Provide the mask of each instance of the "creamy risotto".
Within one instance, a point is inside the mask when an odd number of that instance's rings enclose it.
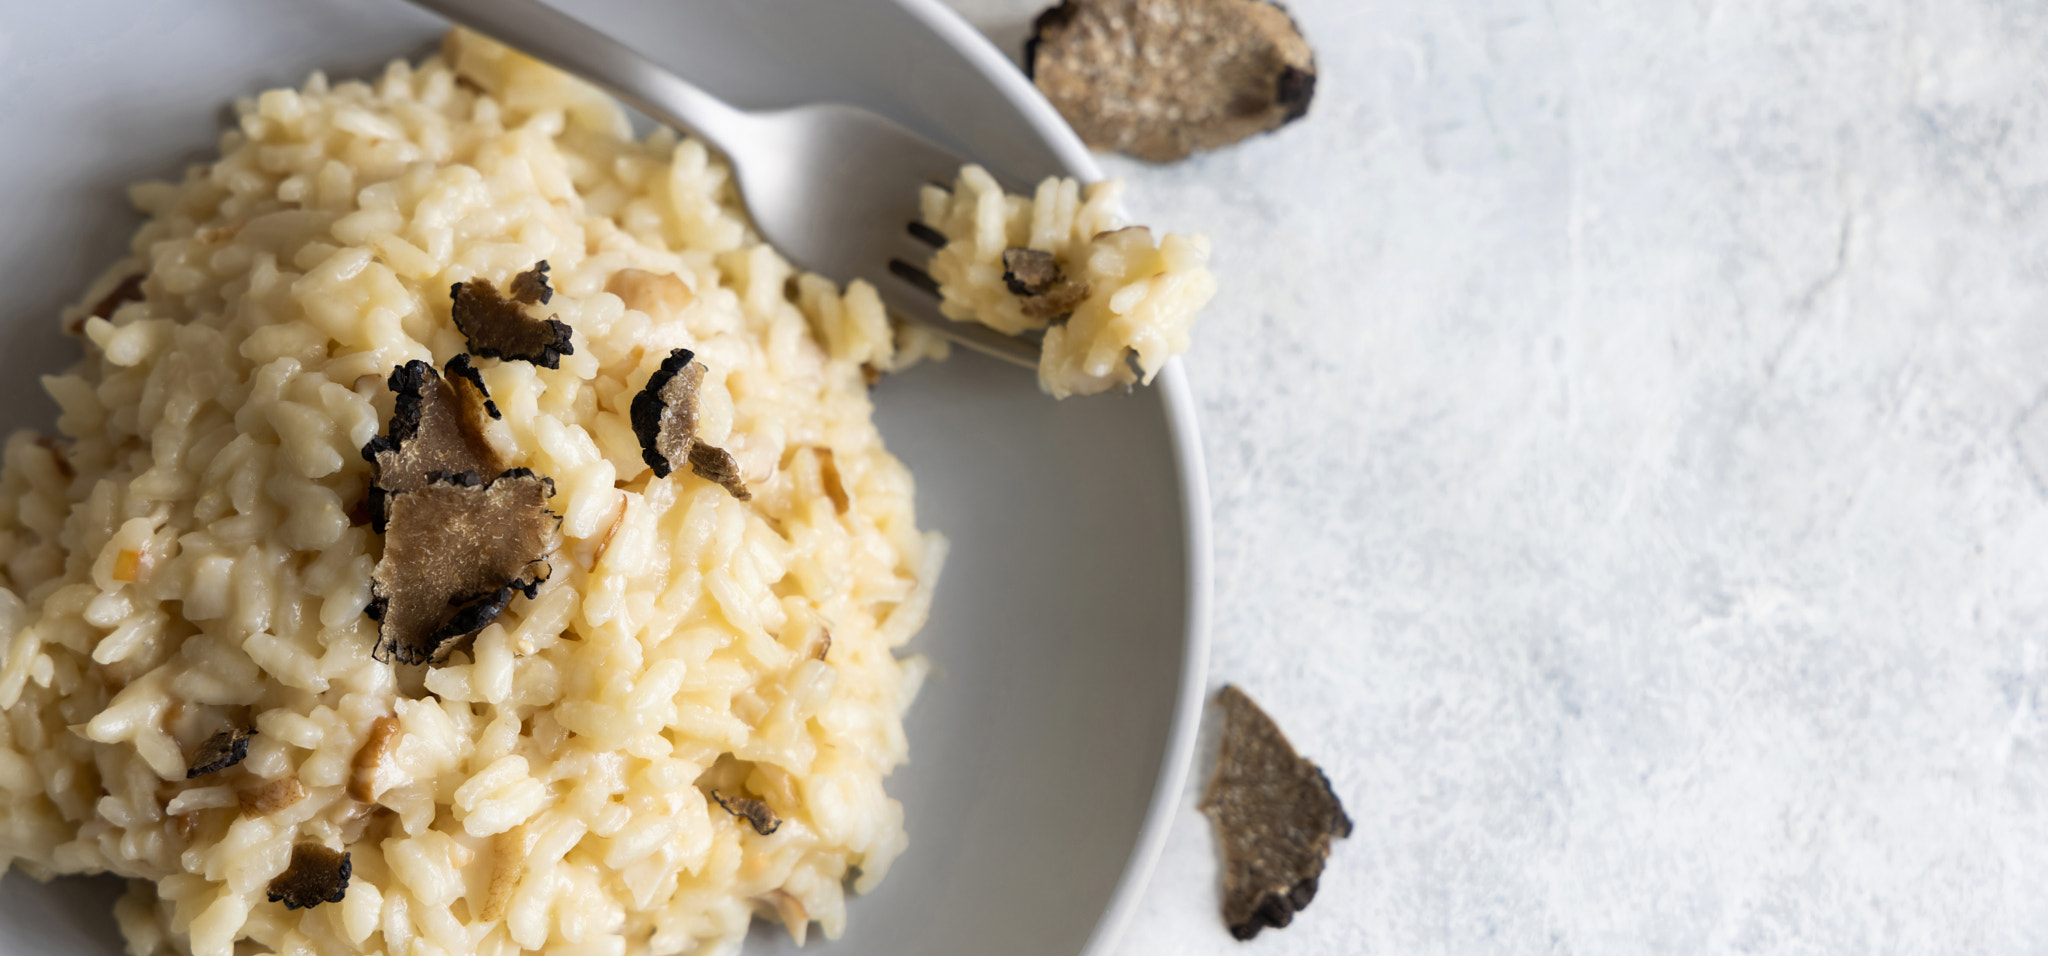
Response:
[[[938,351],[929,336],[893,329],[871,287],[799,275],[749,231],[725,169],[697,143],[662,132],[635,142],[618,107],[592,89],[487,42],[458,36],[443,56],[392,65],[374,83],[310,81],[241,102],[218,161],[132,191],[147,220],[121,261],[65,317],[87,343],[81,365],[46,382],[63,409],[56,436],[13,435],[0,479],[0,859],[34,876],[108,871],[131,881],[117,917],[134,953],[719,953],[735,947],[755,914],[836,937],[847,922],[842,887],[872,888],[906,845],[902,813],[882,781],[906,756],[901,720],[925,666],[896,652],[922,624],[945,545],[915,526],[911,479],[872,425],[866,378]],[[429,592],[465,570],[458,531],[504,512],[543,518],[476,593]],[[462,468],[430,468],[403,443],[438,428],[471,443]],[[514,334],[487,348],[474,325],[496,315],[558,338],[529,355]],[[419,516],[429,499],[501,492],[450,526]],[[400,549],[458,560],[433,574],[386,566],[408,521],[418,534]]]
[[[956,320],[976,321],[1011,335],[1043,332],[1039,379],[1044,391],[1061,398],[1150,382],[1170,357],[1188,350],[1194,316],[1215,294],[1215,280],[1205,265],[1211,248],[1206,237],[1169,234],[1156,242],[1148,228],[1126,224],[1120,206],[1121,181],[1110,180],[1083,187],[1074,179],[1047,178],[1030,197],[1006,195],[986,170],[966,166],[951,189],[927,187],[922,198],[922,219],[947,240],[927,268],[939,284],[944,314]]]

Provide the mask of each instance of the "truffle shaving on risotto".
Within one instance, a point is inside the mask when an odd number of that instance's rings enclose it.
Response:
[[[663,131],[635,141],[620,108],[590,87],[475,36],[452,33],[443,53],[364,82],[309,81],[242,101],[216,161],[131,191],[146,219],[130,248],[62,319],[85,339],[82,363],[46,381],[62,410],[55,437],[10,437],[0,481],[0,862],[35,876],[107,872],[130,881],[116,917],[133,953],[603,954],[729,952],[757,915],[836,938],[848,920],[842,887],[868,891],[906,846],[903,813],[882,782],[906,757],[902,720],[926,666],[897,652],[923,624],[945,544],[916,526],[911,475],[881,444],[867,392],[869,378],[943,351],[928,334],[894,326],[871,286],[798,274],[749,230],[727,169],[700,144]],[[633,403],[676,354],[690,355],[689,426],[651,456],[636,430]]]

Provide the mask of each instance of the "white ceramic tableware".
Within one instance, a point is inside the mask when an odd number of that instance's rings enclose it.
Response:
[[[1177,362],[1149,390],[1057,402],[1038,393],[1031,374],[969,353],[879,383],[874,393],[884,437],[917,475],[919,521],[954,541],[929,627],[910,646],[936,666],[907,723],[913,762],[888,781],[905,806],[911,845],[877,893],[851,902],[846,937],[812,952],[909,956],[1101,954],[1128,914],[1160,845],[1187,770],[1203,685],[1207,506],[1191,405]],[[133,179],[173,177],[213,153],[227,102],[269,86],[299,83],[315,67],[337,78],[367,75],[389,58],[429,51],[442,24],[398,0],[103,0],[90,4],[25,4],[0,23],[1,207],[10,213],[0,244],[10,303],[0,335],[0,425],[49,427],[55,411],[36,380],[77,355],[55,318],[122,249],[136,222],[123,189]],[[1086,151],[1002,55],[934,0],[563,0],[563,9],[616,34],[737,106],[767,108],[825,99],[859,103],[1017,178],[1097,172]],[[119,951],[108,905],[119,884],[70,879],[46,887],[16,873],[0,881],[0,955],[58,956]],[[757,925],[748,953],[793,950],[780,928]]]

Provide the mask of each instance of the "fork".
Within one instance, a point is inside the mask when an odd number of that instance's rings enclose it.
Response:
[[[744,202],[759,234],[794,264],[843,284],[858,278],[874,284],[886,309],[962,346],[1029,369],[1038,366],[1039,344],[971,323],[949,320],[939,310],[938,285],[922,267],[945,237],[919,221],[919,193],[927,183],[948,188],[965,160],[907,129],[873,112],[842,104],[815,104],[761,113],[740,110],[667,71],[633,49],[538,0],[410,0],[452,21],[597,85],[657,121],[694,135],[723,153],[731,163]],[[1006,192],[1028,191],[999,178]]]

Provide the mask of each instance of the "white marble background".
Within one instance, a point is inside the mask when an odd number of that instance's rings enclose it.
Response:
[[[1214,236],[1222,288],[1189,359],[1215,496],[1217,601],[1212,678],[1245,686],[1331,776],[1358,825],[1334,853],[1315,904],[1290,928],[1238,945],[1217,918],[1214,851],[1190,784],[1162,866],[1119,953],[2039,953],[2048,944],[2048,355],[2048,5],[2036,0],[1656,0],[1295,0],[1291,6],[1320,55],[1318,98],[1304,123],[1171,168],[1116,161],[1141,218]],[[955,5],[1014,53],[1033,0],[955,0]]]

